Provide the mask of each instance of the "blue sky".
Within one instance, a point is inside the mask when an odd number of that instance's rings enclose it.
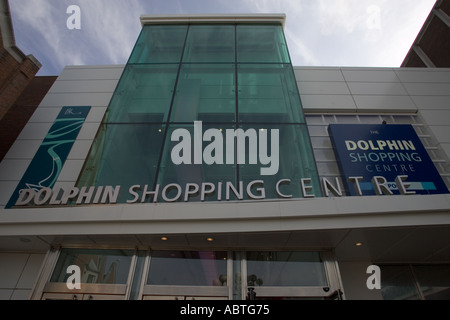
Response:
[[[144,14],[248,13],[285,13],[287,17],[285,31],[293,65],[298,66],[344,66],[399,67],[416,37],[436,0],[9,0],[17,46],[26,54],[33,54],[43,65],[38,75],[59,75],[65,65],[125,64],[141,29],[139,17]],[[81,10],[81,30],[69,30],[65,24],[70,15],[65,12],[70,5],[78,5]]]

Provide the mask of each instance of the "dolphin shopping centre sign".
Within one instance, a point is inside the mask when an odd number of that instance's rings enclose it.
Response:
[[[408,193],[426,194],[449,193],[447,188],[415,131],[411,125],[389,125],[385,124],[379,125],[353,124],[330,124],[329,132],[347,192],[352,195],[395,194],[402,193],[401,186],[396,182],[397,176],[408,176]],[[361,181],[359,185],[360,189],[355,188],[348,183],[351,177],[358,176]],[[378,188],[371,182],[375,176],[382,176],[376,179],[388,188]]]
[[[176,142],[171,151],[171,158],[174,165],[205,164],[233,164],[235,149],[237,164],[245,164],[246,159],[238,155],[245,154],[246,138],[249,143],[248,164],[260,165],[261,180],[234,183],[230,181],[210,182],[158,185],[133,185],[124,191],[121,185],[62,188],[54,189],[50,186],[30,187],[30,183],[17,194],[12,206],[18,207],[29,206],[108,204],[117,203],[121,192],[128,192],[127,204],[152,202],[203,201],[207,200],[223,201],[248,199],[253,200],[265,199],[267,188],[279,199],[291,199],[290,187],[296,184],[300,187],[303,198],[315,198],[315,192],[311,178],[306,177],[294,182],[288,177],[280,179],[271,185],[265,185],[264,176],[277,174],[279,167],[279,131],[273,128],[270,133],[270,149],[269,145],[268,133],[251,129],[244,131],[240,129],[226,131],[224,135],[220,129],[209,129],[203,132],[201,121],[195,121],[193,136],[187,129],[177,129],[172,133],[171,141]],[[333,179],[321,178],[321,187],[325,196],[354,196],[373,195],[449,193],[447,188],[411,125],[331,125],[328,130],[341,171],[345,192],[341,189],[338,178]]]

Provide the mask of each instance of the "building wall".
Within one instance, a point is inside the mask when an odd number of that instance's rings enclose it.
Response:
[[[382,123],[413,123],[421,138],[448,184],[450,145],[449,103],[450,99],[450,69],[422,69],[334,68],[296,67],[295,72],[320,174],[334,176],[339,174],[326,129],[327,125],[333,122],[350,123]],[[42,219],[31,209],[20,210],[3,216],[0,224],[11,227],[11,235],[15,234],[25,219],[29,219],[30,223],[23,223],[24,233],[31,234],[37,220],[45,226],[38,231],[52,235],[65,234],[75,241],[83,242],[77,236],[96,232],[100,234],[133,234],[162,232],[168,225],[173,232],[186,232],[187,228],[193,232],[202,232],[203,228],[213,232],[255,232],[292,230],[293,225],[290,221],[298,216],[295,203],[288,201],[282,205],[272,203],[241,205],[238,210],[235,204],[223,205],[219,211],[216,204],[207,205],[205,211],[216,210],[216,216],[205,219],[206,212],[199,212],[195,204],[170,204],[170,210],[164,206],[135,205],[132,209],[121,206],[111,207],[50,209],[38,212]],[[34,113],[12,147],[0,163],[0,205],[4,207],[60,110],[62,106],[74,106],[87,105],[92,107],[59,177],[57,185],[65,188],[74,186],[96,134],[109,102],[123,70],[123,66],[86,66],[82,67],[66,67]],[[437,196],[437,202],[427,204],[413,196],[407,205],[404,200],[389,197],[374,208],[372,199],[313,200],[302,203],[303,210],[312,216],[296,226],[308,231],[330,229],[355,228],[369,226],[385,227],[390,225],[445,224],[444,214],[429,217],[426,222],[419,222],[402,214],[422,206],[441,212],[448,209],[448,197]],[[0,265],[3,269],[0,278],[0,298],[8,299],[21,298],[28,294],[43,258],[42,250],[29,249],[20,252],[5,250],[0,254]],[[363,297],[373,299],[381,298],[377,292],[368,292],[366,288],[359,286],[365,278],[364,269],[371,261],[366,257],[358,261],[344,261],[340,267],[346,298]],[[253,223],[253,219],[261,216],[262,205],[271,212],[265,212],[263,222]],[[382,221],[375,216],[378,212],[391,214]],[[106,236],[107,241],[119,242],[124,238]],[[362,217],[350,217],[363,211],[368,216]],[[357,282],[350,282],[355,272],[359,275]],[[92,219],[105,223],[85,224]],[[41,234],[39,238],[45,245],[46,237]],[[177,221],[180,211],[185,220]],[[290,220],[274,220],[284,216]],[[239,219],[239,226],[232,220]],[[314,214],[321,216],[314,220]],[[61,223],[53,224],[59,218]],[[348,213],[347,219],[341,218]],[[421,221],[423,217],[415,215]],[[401,213],[395,214],[396,208]],[[51,243],[50,235],[47,245]]]
[[[448,180],[450,167],[450,125],[447,121],[450,117],[450,69],[335,68],[319,67],[294,67],[304,111],[307,116],[310,133],[322,176],[339,176],[326,129],[327,125],[334,122],[349,123],[371,123],[385,120],[389,123],[416,123],[415,127],[442,175]],[[0,204],[4,206],[37,150],[62,106],[87,105],[93,107],[71,151],[58,180],[60,186],[69,187],[75,184],[112,95],[122,72],[124,66],[90,66],[86,67],[66,67],[41,103],[16,141],[0,164],[0,185],[4,191],[0,197]]]
[[[13,190],[21,178],[60,110],[62,106],[74,106],[85,105],[93,107],[82,128],[60,175],[58,182],[61,187],[73,186],[82,167],[110,99],[124,67],[120,66],[97,67],[66,67],[32,116],[14,144],[4,158],[0,166],[0,177],[3,190]],[[1,194],[0,204],[4,206],[9,199],[9,191]]]
[[[34,77],[9,110],[0,121],[0,135],[2,138],[0,142],[0,161],[4,157],[36,109],[56,79],[56,76],[46,76],[42,77]]]
[[[448,53],[450,49],[450,5],[448,0],[437,0],[435,5],[429,15],[417,37],[402,64],[402,67],[439,68],[446,68],[450,67],[450,59]]]
[[[332,68],[296,67],[295,72],[305,114],[307,114],[309,129],[319,168],[319,173],[323,176],[335,176],[339,175],[327,130],[328,123],[376,123],[381,124],[383,120],[389,123],[406,123],[413,124],[417,132],[446,183],[450,187],[450,165],[449,161],[450,153],[450,126],[448,122],[450,115],[450,69],[380,68]]]
[[[3,44],[3,36],[0,31],[0,70],[2,70],[0,74],[0,119],[2,119],[20,95],[25,88],[33,78],[40,68],[40,64],[31,56],[26,56],[20,52],[23,57],[18,58],[12,55],[10,51],[5,48]],[[19,51],[15,46],[13,50]]]
[[[14,253],[0,253],[0,300],[25,300],[29,298],[44,260],[45,254]]]

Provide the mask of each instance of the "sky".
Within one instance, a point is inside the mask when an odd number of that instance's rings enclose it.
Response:
[[[25,54],[32,54],[43,64],[38,76],[59,75],[66,65],[92,65],[125,64],[138,37],[141,27],[139,17],[145,14],[201,14],[282,13],[286,14],[285,34],[293,66],[342,66],[365,67],[399,67],[404,59],[434,5],[437,0],[9,0],[16,44]],[[67,9],[73,5],[79,6],[79,29],[69,28],[67,24],[74,25],[74,11]]]

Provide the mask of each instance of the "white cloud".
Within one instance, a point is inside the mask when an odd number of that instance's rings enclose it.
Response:
[[[289,0],[179,0],[12,0],[10,2],[18,46],[27,53],[33,53],[43,64],[44,74],[58,74],[64,65],[79,64],[112,64],[125,63],[132,49],[140,30],[139,16],[143,14],[218,13],[285,13],[287,17],[286,21],[285,32],[292,60],[295,65],[398,66],[414,40],[435,1],[434,0]],[[67,7],[74,4],[81,8],[81,30],[67,30],[66,21],[69,16],[66,12]]]
[[[105,56],[105,60],[112,64],[124,63],[130,54],[137,37],[141,28],[139,20],[139,16],[145,12],[144,7],[137,1],[124,1],[120,0],[112,1],[113,0],[103,1],[82,0],[80,3],[83,15],[83,28],[87,36],[87,41]]]
[[[361,0],[318,0],[318,10],[317,14],[321,28],[321,33],[325,35],[336,34],[344,32],[345,33],[353,33],[357,28],[365,27],[365,23],[367,19],[367,15],[366,11],[367,7],[367,1]]]
[[[37,56],[39,60],[43,60],[44,66],[59,70],[66,65],[107,64],[114,64],[125,63],[135,42],[140,30],[139,16],[145,12],[144,7],[139,0],[131,0],[127,1],[117,0],[99,1],[81,0],[50,1],[46,0],[24,0],[11,2],[11,8],[14,14],[13,18],[17,31],[28,30],[32,32],[34,38],[24,32],[23,37],[26,41],[23,46],[33,45],[33,48],[27,49]],[[66,13],[67,7],[73,4],[78,5],[81,10],[81,30],[69,30],[66,25],[66,21],[71,15]]]

